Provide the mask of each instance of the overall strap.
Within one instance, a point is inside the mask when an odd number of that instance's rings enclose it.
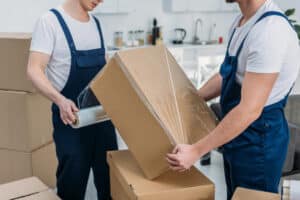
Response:
[[[105,49],[104,42],[103,34],[102,31],[99,20],[94,16],[93,17],[96,23],[100,38],[101,42],[101,48],[104,49]]]
[[[229,55],[229,49],[234,35],[236,31],[236,29],[235,27],[230,37],[227,47],[227,55]]]
[[[240,57],[239,56],[246,40],[251,31],[254,26],[265,18],[271,16],[277,16],[282,17],[288,21],[288,22],[292,27],[294,29],[293,25],[290,22],[286,16],[282,13],[278,11],[270,11],[266,12],[258,19],[250,30],[245,37],[242,42],[239,48],[238,49],[236,56],[236,57]]]
[[[76,53],[76,49],[74,41],[70,31],[65,21],[62,16],[59,12],[59,11],[55,9],[54,9],[49,10],[54,13],[58,20],[62,28],[69,46],[72,56],[73,55],[77,54]]]
[[[284,98],[284,107],[286,105],[288,98],[292,91],[294,87],[295,83],[294,82],[286,96]]]

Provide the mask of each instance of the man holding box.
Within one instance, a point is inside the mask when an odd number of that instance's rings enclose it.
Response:
[[[199,91],[199,95],[207,101],[216,97],[221,96],[220,103],[224,117],[218,126],[207,136],[195,144],[191,145],[178,145],[171,154],[166,156],[172,170],[183,171],[189,169],[197,159],[213,149],[223,145],[224,164],[228,198],[230,200],[234,191],[238,186],[277,193],[282,170],[286,155],[289,141],[289,132],[283,109],[298,74],[300,64],[299,59],[299,42],[293,27],[286,17],[272,0],[227,0],[227,2],[237,2],[243,14],[235,20],[231,30],[231,35],[225,60],[221,68],[220,73],[211,78]]]
[[[94,175],[94,182],[98,192],[98,200],[106,200],[110,199],[110,192],[109,173],[108,166],[106,162],[106,151],[117,149],[116,137],[114,127],[110,121],[75,130],[69,125],[75,122],[75,114],[78,110],[77,106],[75,102],[79,94],[102,68],[106,63],[104,42],[100,25],[98,19],[89,14],[102,0],[66,0],[62,6],[56,9],[53,9],[40,18],[34,30],[28,67],[28,76],[36,87],[48,98],[55,103],[52,105],[54,133],[54,138],[59,165],[57,171],[57,183],[58,195],[65,200],[80,200],[84,199],[87,184],[91,167]]]

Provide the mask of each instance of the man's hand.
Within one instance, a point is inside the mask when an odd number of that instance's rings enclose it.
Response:
[[[58,106],[60,110],[60,116],[64,124],[66,125],[70,124],[69,125],[73,124],[76,120],[75,112],[78,112],[79,110],[73,101],[70,100],[65,98],[61,98],[63,99],[58,102]]]
[[[220,96],[221,93],[222,79],[221,75],[218,73],[211,78],[207,81],[201,89],[199,89],[198,94],[201,97],[206,101],[212,100],[213,99],[219,96]]]
[[[167,154],[167,158],[166,159],[169,164],[171,169],[175,171],[183,172],[190,169],[197,160],[202,156],[201,154],[195,145],[187,145],[181,144],[176,146],[171,154]]]

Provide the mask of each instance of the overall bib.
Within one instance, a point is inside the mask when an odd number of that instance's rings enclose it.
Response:
[[[117,150],[116,136],[114,127],[110,121],[78,129],[74,129],[70,126],[65,126],[60,117],[60,112],[58,106],[54,104],[52,106],[54,133],[54,140],[56,147],[56,152],[58,160],[57,179],[57,183],[58,195],[64,200],[83,200],[84,198],[91,167],[94,174],[94,182],[98,192],[98,200],[104,200],[110,199],[109,169],[106,160],[106,152],[112,150]],[[50,10],[55,14],[64,32],[71,54],[71,67],[69,77],[65,86],[60,93],[75,103],[80,93],[103,67],[106,64],[104,42],[99,21],[94,17],[101,41],[101,48],[82,51],[76,50],[74,41],[70,31],[61,14],[56,9]]]
[[[230,200],[236,187],[241,187],[278,193],[278,187],[287,151],[289,140],[289,131],[287,122],[285,118],[284,111],[288,96],[290,92],[287,91],[286,97],[280,101],[274,104],[265,107],[260,117],[247,128],[243,133],[233,140],[223,146],[224,165],[227,188],[227,198]],[[238,66],[238,59],[248,34],[242,42],[237,52],[236,56],[229,56],[229,49],[235,30],[234,31],[229,42],[226,55],[225,60],[221,67],[220,73],[223,79],[222,83],[221,100],[220,100],[222,111],[224,116],[240,103],[241,97],[241,86],[236,80],[236,74]],[[279,12],[271,11],[265,13],[257,20],[255,24],[269,16],[276,16],[285,18],[289,22],[285,15]]]

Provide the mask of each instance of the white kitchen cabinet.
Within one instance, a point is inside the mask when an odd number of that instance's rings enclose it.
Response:
[[[226,3],[225,0],[221,0],[223,1],[220,1],[220,8],[222,11],[237,12],[239,11],[239,8],[237,3]]]
[[[96,8],[95,9],[92,13],[95,14],[102,13],[106,14],[104,13],[117,13],[118,1],[119,0],[106,0]]]
[[[129,13],[133,11],[134,10],[135,2],[137,0],[104,0],[102,4],[97,7],[92,13],[95,14],[112,14],[125,13]]]
[[[129,13],[134,11],[136,3],[137,0],[118,0],[118,13]],[[105,0],[107,1],[109,0]]]
[[[189,11],[198,12],[202,12],[219,11],[220,9],[220,2],[224,0],[189,0],[188,9]]]
[[[163,1],[165,9],[166,10],[170,12],[220,12],[224,12],[222,11],[229,12],[235,12],[239,10],[238,7],[237,3],[235,3],[229,4],[224,1],[226,0],[165,0]]]
[[[164,0],[163,3],[165,10],[171,12],[186,12],[188,11],[189,3],[190,0]]]

